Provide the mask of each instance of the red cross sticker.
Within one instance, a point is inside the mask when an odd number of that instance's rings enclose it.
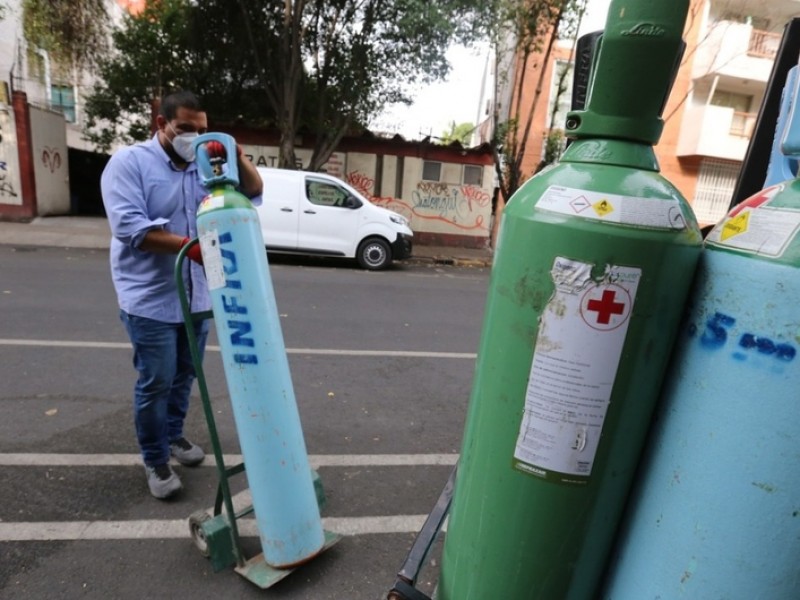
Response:
[[[629,294],[625,289],[615,285],[598,287],[590,290],[585,294],[581,303],[581,313],[584,320],[590,327],[600,330],[610,330],[616,328],[627,320],[631,303]]]

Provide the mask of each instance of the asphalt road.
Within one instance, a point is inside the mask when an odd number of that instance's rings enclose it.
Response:
[[[328,501],[323,513],[325,528],[345,534],[341,542],[267,591],[260,590],[229,568],[215,574],[189,538],[187,517],[212,505],[218,480],[212,456],[197,469],[177,467],[186,488],[177,500],[161,503],[148,494],[133,434],[130,400],[134,377],[129,344],[119,321],[105,251],[0,246],[0,598],[94,598],[98,599],[181,598],[251,598],[373,600],[384,598],[422,522],[434,504],[457,457],[478,344],[489,270],[448,267],[398,265],[386,272],[371,273],[333,262],[273,260],[271,270],[309,455],[324,484]],[[204,368],[225,454],[235,459],[239,450],[218,353],[213,335]],[[186,432],[210,451],[206,423],[196,394]],[[247,555],[260,552],[252,521],[243,523]],[[435,563],[422,575],[423,588],[430,592],[437,576]],[[237,493],[247,483],[234,481]]]

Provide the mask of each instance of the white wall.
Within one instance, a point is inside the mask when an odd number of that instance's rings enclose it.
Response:
[[[328,172],[344,180],[375,204],[397,212],[409,219],[413,231],[421,233],[459,235],[474,238],[489,238],[491,226],[491,201],[493,190],[493,165],[484,165],[482,186],[462,184],[463,165],[459,163],[443,162],[440,183],[422,180],[423,159],[407,156],[403,160],[403,189],[399,197],[394,194],[399,160],[393,155],[384,155],[381,188],[376,190],[376,178],[377,159],[375,154],[355,152],[345,153],[335,153],[329,162],[333,167]],[[257,166],[275,167],[277,163],[278,147],[243,145],[244,152],[252,157]],[[303,166],[307,165],[311,150],[297,149],[296,154]],[[345,170],[339,175],[343,165]]]
[[[38,216],[59,215],[68,214],[70,209],[67,145],[63,114],[31,107],[30,114],[34,170]]]
[[[16,55],[17,38],[21,36],[21,10],[19,0],[6,0],[3,2],[7,7],[4,20],[0,20],[0,76],[0,80],[10,84],[8,80]]]
[[[16,132],[14,116],[10,106],[0,107],[0,204],[22,205],[22,201]]]

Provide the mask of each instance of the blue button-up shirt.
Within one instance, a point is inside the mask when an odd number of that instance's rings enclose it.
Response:
[[[130,314],[170,323],[181,323],[183,319],[174,273],[176,255],[141,251],[139,247],[148,231],[155,229],[164,229],[179,236],[193,238],[197,236],[196,215],[199,204],[209,192],[202,184],[196,163],[192,162],[183,170],[177,169],[158,141],[156,133],[149,141],[119,150],[112,156],[101,177],[102,197],[113,237],[110,252],[111,272],[120,308]],[[183,265],[183,282],[193,312],[209,310],[211,305],[203,268],[187,259]]]

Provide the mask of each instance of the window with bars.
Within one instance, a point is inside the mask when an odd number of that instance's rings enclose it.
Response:
[[[741,164],[737,162],[712,159],[703,159],[699,170],[694,199],[692,205],[696,216],[701,225],[717,223],[727,213],[734,191]]]
[[[75,101],[74,92],[72,86],[58,85],[51,85],[51,104],[53,109],[63,112],[66,121],[72,123],[76,123]]]
[[[483,167],[476,165],[464,165],[463,172],[463,184],[482,186],[483,176]]]
[[[428,181],[433,181],[437,182],[441,180],[441,176],[442,162],[423,161],[423,168],[422,179]]]

